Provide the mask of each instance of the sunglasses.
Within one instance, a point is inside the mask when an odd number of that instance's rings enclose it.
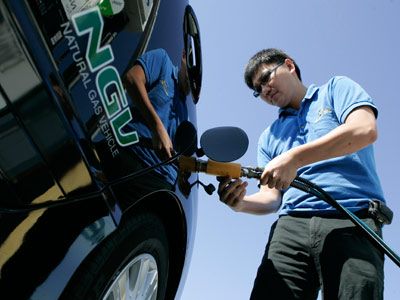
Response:
[[[262,86],[267,84],[270,81],[272,73],[276,71],[280,66],[284,64],[284,62],[282,62],[280,63],[270,70],[265,71],[260,77],[261,78],[257,81],[259,82],[258,84],[254,86],[253,90],[253,96],[255,97],[259,97],[262,91]]]

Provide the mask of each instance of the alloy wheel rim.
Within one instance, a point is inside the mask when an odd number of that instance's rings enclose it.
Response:
[[[119,272],[113,280],[111,285],[108,289],[103,298],[103,300],[156,300],[157,296],[158,282],[158,272],[156,260],[151,254],[142,254],[137,256]]]

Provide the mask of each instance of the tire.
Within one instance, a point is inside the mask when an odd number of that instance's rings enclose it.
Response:
[[[156,215],[146,213],[132,217],[128,221],[121,223],[118,230],[105,240],[101,247],[87,259],[76,276],[74,276],[60,299],[76,299],[111,300],[123,298],[133,300],[164,300],[166,290],[169,266],[169,252],[166,232],[160,219]]]

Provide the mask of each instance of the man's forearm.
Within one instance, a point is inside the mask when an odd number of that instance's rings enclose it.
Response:
[[[368,122],[369,115],[368,111],[359,110],[359,111],[352,113],[352,119],[336,128],[324,136],[316,140],[292,149],[290,151],[294,158],[298,167],[301,167],[316,162],[353,153],[367,146],[375,141],[377,137],[376,127],[375,122]],[[359,117],[361,120],[357,121],[355,120]],[[361,121],[366,120],[365,123]],[[372,111],[369,113],[373,114]]]
[[[146,88],[145,77],[144,73],[140,66],[136,65],[126,74],[125,80],[125,86],[128,94],[137,107],[144,118],[146,123],[153,132],[157,130],[157,126],[158,127],[163,125],[148,96]]]
[[[238,206],[238,207],[234,208],[235,211],[242,212],[259,215],[262,215],[277,212],[281,204],[281,199],[280,195],[276,196],[272,194],[267,194],[260,191],[253,194],[244,197]]]

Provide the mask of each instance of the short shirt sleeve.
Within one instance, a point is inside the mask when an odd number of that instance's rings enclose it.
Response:
[[[334,110],[337,117],[340,123],[344,123],[348,115],[356,108],[362,106],[368,106],[372,108],[376,118],[378,113],[377,109],[372,99],[368,93],[357,83],[349,78],[344,76],[339,76],[334,78],[331,82],[331,94],[333,105]]]
[[[137,61],[142,67],[144,71],[146,77],[146,81],[149,87],[159,80],[167,61],[169,58],[165,50],[163,49],[155,49],[157,50],[152,50],[143,54]]]

